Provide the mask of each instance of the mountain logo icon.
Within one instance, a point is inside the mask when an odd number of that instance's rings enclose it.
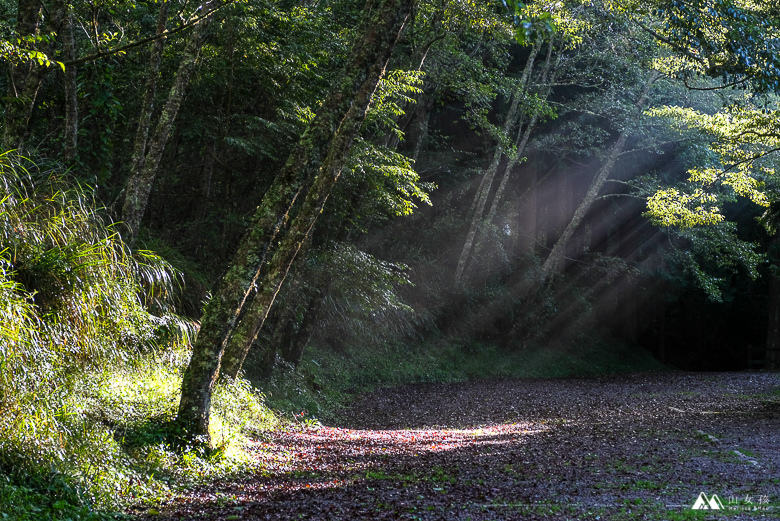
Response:
[[[723,505],[721,501],[718,496],[714,494],[709,498],[707,496],[704,492],[701,492],[695,502],[691,508],[694,510],[720,510],[724,509]]]

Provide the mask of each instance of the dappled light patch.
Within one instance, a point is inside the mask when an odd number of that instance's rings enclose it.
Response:
[[[527,423],[513,423],[467,429],[429,429],[365,430],[320,426],[301,430],[293,429],[278,432],[273,441],[259,442],[254,448],[267,469],[278,472],[290,472],[315,469],[319,471],[350,470],[361,470],[377,464],[371,457],[418,456],[424,454],[456,450],[472,447],[514,444],[523,443],[523,437],[547,431],[548,427]]]

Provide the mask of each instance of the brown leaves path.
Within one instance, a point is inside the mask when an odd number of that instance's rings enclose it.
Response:
[[[364,395],[332,426],[275,432],[255,446],[256,455],[267,464],[267,475],[201,488],[163,508],[163,515],[145,519],[441,519],[445,520],[532,519],[780,519],[780,376],[766,373],[699,374],[671,373],[570,380],[517,380],[403,387]],[[694,511],[690,508],[700,493],[718,496],[725,510]]]

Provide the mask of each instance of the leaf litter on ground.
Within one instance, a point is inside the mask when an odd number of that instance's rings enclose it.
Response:
[[[218,482],[198,487],[137,517],[149,519],[431,519],[454,520],[529,519],[721,519],[780,519],[780,377],[773,373],[661,373],[558,380],[511,380],[405,386],[357,396],[350,407],[329,424],[280,428],[253,442],[252,451],[262,464],[263,473],[231,482]],[[720,511],[697,511],[690,509],[700,494],[717,495],[725,508]]]

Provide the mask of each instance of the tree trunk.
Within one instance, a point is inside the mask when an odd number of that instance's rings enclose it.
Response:
[[[774,258],[770,267],[769,282],[769,305],[765,363],[765,369],[776,369],[780,367],[780,278],[774,273],[773,268],[778,267],[777,258]],[[772,257],[777,257],[780,246],[780,230],[774,234],[771,241],[769,250]]]
[[[413,49],[407,64],[402,65],[402,68],[414,69],[421,72],[426,58],[431,47],[439,40],[445,37],[446,33],[441,29],[441,25],[444,9],[435,9],[433,17],[430,22],[430,32],[433,33],[429,39],[420,46],[415,49]],[[406,128],[417,116],[415,115],[419,112],[421,100],[428,98],[423,91],[416,99],[416,107],[413,110],[411,107],[415,102],[407,100],[402,103],[403,117],[399,118],[394,118],[398,123],[398,130],[404,133]],[[388,132],[379,142],[379,144],[394,150],[399,148],[401,138],[394,132]],[[404,140],[413,139],[409,136],[404,136]],[[409,39],[413,39],[412,35]]]
[[[131,176],[137,175],[142,169],[151,124],[151,120],[159,75],[159,71],[165,38],[158,38],[153,45],[147,70],[143,96],[131,161]],[[162,3],[158,14],[156,34],[160,36],[165,30],[170,4],[167,0]]]
[[[24,153],[26,148],[25,141],[40,85],[48,71],[48,67],[40,64],[34,59],[22,64],[9,66],[8,90],[3,129],[3,148],[6,150],[14,148]],[[33,37],[58,32],[66,12],[66,7],[63,1],[54,1],[48,10],[41,2],[34,0],[18,0],[16,33],[20,36]],[[35,44],[31,47],[51,56],[54,48],[54,40],[42,46]],[[42,23],[42,14],[46,11],[45,24]]]
[[[349,112],[334,139],[331,147],[319,173],[303,204],[268,265],[263,277],[258,280],[258,292],[251,301],[249,309],[240,320],[230,338],[228,346],[235,346],[240,349],[230,350],[228,363],[240,365],[246,357],[247,351],[263,324],[293,261],[309,237],[318,217],[322,212],[332,189],[339,177],[353,140],[356,136],[363,118],[356,113],[351,118]],[[366,92],[369,102],[371,94]]]
[[[658,318],[659,322],[658,329],[659,333],[658,346],[658,357],[662,364],[666,364],[666,336],[667,332],[666,323],[666,305],[667,299],[665,290],[665,284],[662,284],[660,290],[660,301],[658,313]]]
[[[350,146],[364,118],[374,92],[411,9],[412,0],[369,0],[365,8],[364,24],[345,67],[282,171],[265,196],[228,270],[206,307],[190,363],[183,377],[181,400],[176,421],[187,435],[208,437],[211,394],[218,375],[221,358],[236,320],[249,294],[260,288],[243,320],[262,324],[290,264],[320,211],[340,173]],[[316,175],[316,180],[290,230],[267,267],[265,263],[268,251],[297,196]],[[255,337],[258,327],[244,330]]]
[[[597,199],[599,193],[608,179],[618,158],[623,151],[629,134],[629,130],[624,130],[613,145],[606,161],[594,177],[583,199],[578,206],[572,218],[555,244],[541,268],[542,276],[545,280],[557,269],[565,254],[566,246],[585,216]],[[650,88],[658,76],[648,82],[635,105],[640,112],[647,101]]]
[[[219,374],[235,378],[240,370],[252,346],[256,344],[261,329],[266,326],[267,320],[252,334],[245,329],[256,325],[249,321],[243,322],[243,314],[238,318],[238,325],[236,331],[228,340],[223,356]],[[293,335],[288,339],[284,336],[278,337],[277,332],[283,330],[286,322],[294,323],[296,306],[288,303],[286,309],[279,316],[273,337],[270,341],[273,349],[279,351],[286,360],[284,353],[289,350],[289,344],[293,339]],[[295,295],[301,291],[302,280],[305,275],[305,256],[312,242],[313,234],[309,233],[298,252],[293,270],[297,275],[293,277],[290,287],[286,290],[289,295]],[[327,286],[319,288],[318,296],[308,299],[304,320],[304,324],[308,324],[311,320],[310,313],[313,306],[318,310],[327,292]],[[325,243],[335,240],[347,230],[343,222],[325,228],[320,240]],[[359,203],[362,191],[356,190],[350,201],[342,203],[341,207],[346,214]],[[253,304],[243,306],[245,310],[251,310]],[[345,236],[340,240],[346,240]],[[309,327],[300,326],[305,329]]]
[[[283,320],[279,321],[271,337],[268,347],[279,353],[284,360],[289,362],[285,354],[289,352],[290,347],[295,337],[295,313],[291,313],[285,317],[283,314]]]
[[[486,221],[491,224],[494,219],[496,214],[512,170],[516,164],[520,161],[530,138],[531,133],[538,121],[539,113],[539,109],[536,107],[524,131],[518,128],[518,138],[516,141],[516,154],[508,161],[507,165],[502,174],[500,183],[491,203]],[[541,78],[539,83],[542,85],[542,98],[546,101],[552,89],[546,85],[548,74],[550,70],[552,54],[554,47],[554,41],[550,41]],[[554,82],[555,73],[552,80]]]
[[[264,379],[270,379],[273,374],[273,370],[276,364],[277,356],[277,349],[274,345],[270,344],[261,349],[261,346],[255,347],[260,350],[262,355],[260,359],[260,377]]]
[[[212,17],[207,17],[194,28],[185,48],[182,59],[166,102],[152,136],[147,144],[145,137],[149,128],[149,121],[153,99],[153,93],[145,98],[135,142],[131,173],[125,185],[125,199],[123,209],[123,219],[128,232],[127,240],[131,245],[137,236],[141,222],[146,210],[151,189],[176,116],[184,98],[185,92],[196,69],[200,50],[204,41],[207,29]],[[155,68],[159,69],[159,53],[156,54],[157,46],[162,46],[162,39],[155,41],[155,48],[152,53],[147,84],[153,87],[156,83],[157,72]],[[206,16],[218,6],[214,0],[208,4],[203,16]],[[158,31],[162,17],[162,12],[158,20]],[[161,10],[166,10],[167,2]]]
[[[294,325],[298,304],[294,298],[301,290],[301,284],[305,267],[305,254],[311,243],[311,234],[302,246],[297,257],[296,265],[293,271],[293,276],[284,292],[288,295],[285,308],[280,312],[275,312],[278,317],[268,347],[275,352],[284,351],[283,344],[292,340],[292,329]],[[240,371],[249,352],[258,340],[260,333],[259,329],[254,336],[241,334],[233,335],[228,339],[221,362],[219,372],[219,378],[225,377],[236,378]],[[242,345],[238,342],[238,338],[245,338],[246,345]],[[252,305],[244,305],[245,314]],[[243,320],[243,314],[238,319],[239,325]]]
[[[199,254],[202,241],[202,230],[208,208],[208,202],[211,190],[214,167],[217,150],[217,138],[212,136],[210,144],[206,148],[204,152],[203,163],[201,174],[201,185],[197,205],[196,216],[194,221],[195,225],[192,232],[192,241],[194,245],[194,254],[197,259]]]
[[[320,310],[325,299],[326,291],[321,291],[312,298],[308,306],[300,328],[297,334],[292,337],[291,341],[282,345],[281,355],[284,360],[293,365],[296,369],[300,364],[304,351],[313,336]]]
[[[289,314],[293,316],[285,316],[287,311],[286,309],[282,316],[278,321],[269,340],[266,334],[266,341],[262,340],[260,335],[255,339],[248,351],[253,351],[258,358],[254,365],[254,370],[252,376],[266,380],[272,377],[278,354],[283,346],[291,342],[294,335],[294,313]],[[238,374],[233,375],[221,368],[219,378],[221,380],[228,378],[236,378]]]
[[[536,281],[521,285],[521,291],[515,294],[521,297],[526,297],[536,287],[547,282],[558,267],[565,255],[566,248],[572,236],[593,204],[598,199],[598,194],[608,178],[618,158],[622,152],[629,134],[629,130],[624,130],[613,145],[606,161],[594,177],[585,196],[575,211],[573,216],[561,235],[555,243],[540,270],[540,274]],[[505,338],[503,344],[508,347],[518,336],[522,327],[523,309],[530,304],[531,300],[527,299]],[[660,76],[655,74],[647,83],[635,106],[640,114],[648,98],[649,91],[652,85]]]
[[[531,172],[529,180],[530,184],[530,190],[527,197],[527,202],[522,208],[520,216],[520,222],[518,235],[516,241],[516,255],[521,256],[531,252],[535,252],[536,247],[537,225],[537,209],[538,171],[534,167]]]
[[[469,229],[458,262],[454,276],[454,282],[456,286],[461,284],[465,269],[473,248],[478,229],[483,220],[483,213],[491,190],[492,184],[505,151],[500,142],[496,147],[492,160],[484,174],[478,188],[472,208],[473,213]],[[509,134],[517,123],[520,116],[519,111],[519,103],[525,96],[525,91],[541,42],[537,40],[532,49],[517,87],[513,94],[512,101],[503,128],[504,134]]]
[[[559,266],[564,256],[567,244],[587,213],[595,202],[601,189],[611,173],[617,159],[624,149],[628,135],[628,131],[623,131],[613,145],[607,160],[596,174],[593,179],[586,194],[575,211],[573,216],[554,245],[550,253],[542,266],[542,274],[545,279],[551,275]]]
[[[411,150],[410,159],[416,162],[428,136],[430,117],[434,104],[434,100],[432,96],[423,95],[420,101],[418,101],[418,106],[407,137],[411,145]]]

